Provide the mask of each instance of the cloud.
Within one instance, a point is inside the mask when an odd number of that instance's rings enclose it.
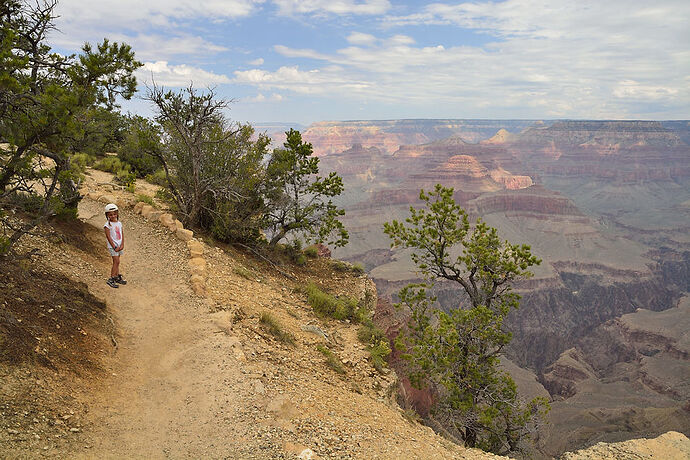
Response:
[[[241,101],[244,102],[248,102],[259,103],[270,102],[274,103],[283,101],[283,96],[277,93],[273,93],[268,97],[261,93],[259,93],[254,97],[246,98]]]
[[[357,92],[367,87],[369,83],[348,78],[343,71],[343,69],[336,66],[331,66],[320,69],[301,71],[298,66],[284,66],[273,72],[257,69],[253,69],[246,71],[235,71],[234,83],[254,85],[263,90],[268,89],[277,89],[288,90],[303,94],[313,94],[322,95],[331,93],[336,90]]]
[[[193,83],[197,87],[211,86],[229,83],[232,81],[226,76],[217,74],[198,68],[183,64],[179,65],[169,65],[167,61],[158,61],[154,62],[146,62],[142,68],[137,71],[137,80],[150,85],[154,80],[157,85],[173,87],[186,87]]]
[[[358,32],[352,32],[347,38],[348,42],[354,45],[371,45],[375,44],[377,40],[375,36],[369,34]]]
[[[644,118],[646,113],[666,113],[669,118],[686,117],[690,101],[690,49],[690,32],[686,21],[690,16],[690,2],[669,0],[653,5],[617,0],[595,4],[567,1],[508,0],[503,2],[428,5],[416,14],[400,17],[388,17],[382,22],[391,28],[404,23],[404,33],[379,36],[354,31],[347,36],[348,46],[326,53],[310,49],[294,49],[280,44],[273,49],[286,58],[309,58],[319,61],[311,67],[284,66],[274,72],[262,71],[255,81],[247,74],[235,73],[235,80],[257,85],[264,89],[275,88],[336,98],[347,93],[348,100],[373,101],[415,108],[419,112],[444,112],[451,116],[475,116],[480,113],[490,116],[612,118]],[[467,35],[467,29],[485,36],[479,46],[454,45],[450,42],[416,45],[414,25],[445,24]]]
[[[279,14],[290,16],[300,14],[325,14],[348,15],[380,15],[386,13],[391,7],[389,0],[363,0],[359,1],[347,0],[273,0],[273,3],[279,7]]]
[[[264,60],[263,58],[259,58],[249,62],[249,64],[255,66],[259,66],[264,64]]]

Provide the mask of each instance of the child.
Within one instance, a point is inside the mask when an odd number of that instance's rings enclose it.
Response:
[[[113,263],[110,277],[107,281],[108,285],[113,288],[119,288],[118,283],[123,285],[127,283],[119,272],[120,257],[124,249],[124,236],[122,224],[119,220],[119,213],[118,208],[115,204],[111,203],[105,206],[105,215],[107,220],[103,227],[108,244],[108,248],[111,255]]]

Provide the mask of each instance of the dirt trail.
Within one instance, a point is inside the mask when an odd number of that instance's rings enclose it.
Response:
[[[90,458],[155,458],[208,457],[218,458],[244,456],[234,450],[231,440],[241,437],[236,424],[230,423],[236,415],[234,409],[241,404],[242,391],[237,391],[244,379],[237,362],[228,354],[218,352],[220,348],[227,348],[228,335],[212,333],[217,329],[209,318],[207,306],[192,294],[186,282],[188,276],[182,244],[163,232],[158,232],[141,218],[126,212],[122,216],[125,223],[126,254],[123,258],[123,270],[129,282],[117,290],[102,284],[94,286],[99,296],[104,297],[122,333],[112,363],[111,378],[91,405],[94,431],[88,434],[93,444],[83,455]],[[97,228],[101,228],[104,220],[100,204],[85,199],[80,207],[80,215]]]
[[[287,279],[269,272],[244,256],[206,247],[208,299],[195,296],[189,287],[188,248],[159,224],[126,210],[121,213],[125,231],[126,248],[121,267],[129,283],[115,290],[105,285],[106,250],[94,265],[76,263],[73,275],[80,276],[94,294],[105,300],[119,332],[117,348],[106,361],[109,374],[84,396],[90,412],[68,458],[163,458],[294,459],[298,458],[367,459],[487,458],[492,456],[478,451],[462,449],[434,434],[431,429],[405,419],[400,409],[390,401],[396,380],[394,374],[378,374],[371,366],[365,346],[357,340],[357,326],[343,322],[318,319]],[[363,276],[348,274],[324,274],[331,261],[314,261],[316,274],[333,288],[345,292],[361,289],[370,282]],[[268,311],[296,341],[294,347],[282,344],[261,328],[259,318]],[[102,204],[85,198],[80,205],[80,217],[101,232],[104,221]],[[317,347],[325,343],[347,368],[343,375],[328,367]],[[306,331],[316,329],[325,331],[327,338]]]

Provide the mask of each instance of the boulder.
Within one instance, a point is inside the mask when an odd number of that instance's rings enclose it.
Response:
[[[141,215],[148,218],[149,214],[155,211],[155,209],[153,206],[147,205],[142,206]]]
[[[143,206],[147,205],[146,204],[145,202],[139,201],[141,202],[137,202],[134,207],[134,212],[138,214],[141,214]]]
[[[151,220],[158,221],[161,216],[163,213],[162,211],[156,210],[151,212],[150,212],[147,218]]]
[[[205,281],[204,277],[202,275],[198,274],[192,274],[190,278],[190,283],[193,284],[198,283],[202,283],[202,285]]]
[[[168,213],[164,213],[159,217],[159,222],[160,220],[161,224],[170,229],[171,226],[174,225],[174,220],[172,215]]]
[[[187,242],[187,246],[190,252],[190,256],[193,258],[200,257],[203,255],[204,250],[203,246],[199,241],[195,240],[191,240]]]
[[[205,270],[206,266],[206,262],[203,258],[199,257],[196,257],[189,260],[189,265],[192,270],[200,268],[200,269]]]
[[[193,231],[182,228],[177,228],[176,233],[176,235],[180,240],[185,241],[190,241],[193,237]]]

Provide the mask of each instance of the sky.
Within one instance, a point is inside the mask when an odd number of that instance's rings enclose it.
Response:
[[[152,81],[171,90],[192,85],[200,89],[213,88],[218,96],[232,101],[229,117],[241,122],[278,122],[308,124],[318,121],[426,118],[551,119],[690,119],[690,0],[517,0],[460,2],[454,1],[328,0],[61,0],[56,9],[58,30],[49,39],[56,52],[77,53],[84,42],[96,43],[105,38],[130,44],[144,65],[137,74],[141,92],[137,99],[122,105],[124,110],[149,116],[153,109],[141,98]]]

